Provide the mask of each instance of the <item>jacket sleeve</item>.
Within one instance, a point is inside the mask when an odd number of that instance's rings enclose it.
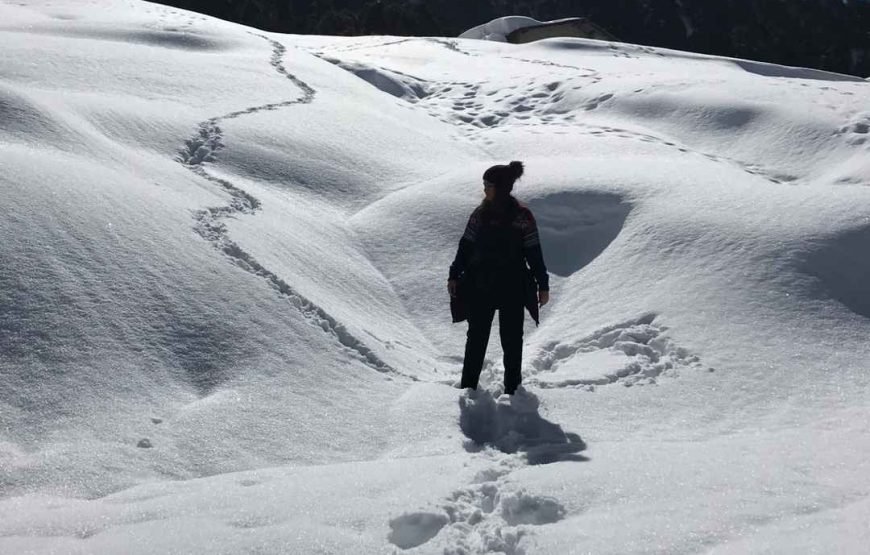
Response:
[[[531,211],[525,208],[523,215],[524,219],[522,224],[523,238],[523,252],[527,262],[532,271],[540,291],[549,291],[549,279],[547,269],[543,257],[536,221]]]
[[[460,279],[467,269],[472,254],[474,243],[476,240],[479,227],[479,217],[478,210],[475,210],[470,217],[463,235],[460,240],[456,255],[454,260],[450,267],[448,280],[456,280]]]

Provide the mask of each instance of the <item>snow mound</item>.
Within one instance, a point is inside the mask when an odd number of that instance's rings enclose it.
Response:
[[[556,23],[564,20],[555,20],[546,22],[542,22],[532,18],[523,16],[508,16],[499,18],[486,23],[472,28],[460,34],[458,38],[484,40],[500,42],[507,42],[507,36],[514,31],[518,29],[540,25],[548,23]]]
[[[382,68],[370,67],[358,62],[345,62],[332,58],[324,57],[323,59],[347,71],[365,81],[380,90],[395,97],[410,101],[414,101],[428,95],[425,83],[412,77]]]
[[[72,131],[52,115],[49,108],[41,106],[38,99],[32,97],[20,89],[16,90],[0,82],[0,117],[4,122],[0,135],[10,141],[19,141],[33,144],[39,138],[50,138],[53,142],[63,139],[65,135],[75,135]]]
[[[640,46],[579,39],[554,39],[521,45],[433,38],[276,36],[148,2],[34,0],[24,6],[1,2],[0,176],[0,553],[312,552],[538,553],[710,550],[728,543],[748,552],[805,528],[818,544],[862,553],[866,515],[870,269],[864,256],[870,237],[870,118],[867,80]],[[456,391],[466,327],[450,325],[446,273],[467,220],[482,195],[480,176],[489,165],[521,158],[529,169],[514,192],[537,216],[553,294],[538,327],[526,321],[522,392],[505,397],[497,386],[469,395]],[[482,384],[501,381],[500,349],[494,332]]]
[[[227,37],[211,33],[192,32],[187,30],[168,27],[164,29],[144,29],[138,28],[120,29],[103,26],[83,26],[78,28],[72,28],[60,29],[48,27],[34,29],[34,31],[51,35],[62,36],[79,39],[90,39],[96,41],[106,41],[147,46],[193,52],[217,52],[230,49],[235,44],[231,39],[227,41]]]

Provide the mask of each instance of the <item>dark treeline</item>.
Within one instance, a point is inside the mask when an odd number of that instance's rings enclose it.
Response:
[[[525,15],[541,20],[578,16],[586,16],[621,39],[628,42],[822,69],[865,76],[870,75],[870,3],[866,0],[160,0],[165,3],[271,31],[304,34],[352,35],[375,34],[424,36],[455,36],[467,29],[503,15]]]

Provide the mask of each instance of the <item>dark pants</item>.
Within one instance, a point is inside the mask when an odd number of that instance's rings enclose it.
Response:
[[[469,324],[461,382],[461,388],[477,388],[488,342],[495,311],[499,312],[500,337],[504,355],[504,380],[505,392],[512,394],[522,381],[521,371],[524,308],[521,297],[504,303],[478,302],[469,307],[468,320]]]

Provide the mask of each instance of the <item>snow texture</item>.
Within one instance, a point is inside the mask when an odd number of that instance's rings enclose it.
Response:
[[[0,553],[689,553],[864,553],[868,536],[870,265],[870,82],[845,75],[619,43],[562,38],[522,45],[458,38],[284,36],[266,33],[165,6],[132,0],[34,0],[0,6],[0,380]],[[468,216],[482,198],[481,175],[489,165],[522,159],[527,168],[514,193],[536,214],[552,290],[539,327],[526,322],[522,389],[503,396],[501,350],[493,339],[477,392],[458,389],[466,326],[450,324],[445,276]],[[494,39],[535,20],[506,17],[476,29],[474,37]]]

